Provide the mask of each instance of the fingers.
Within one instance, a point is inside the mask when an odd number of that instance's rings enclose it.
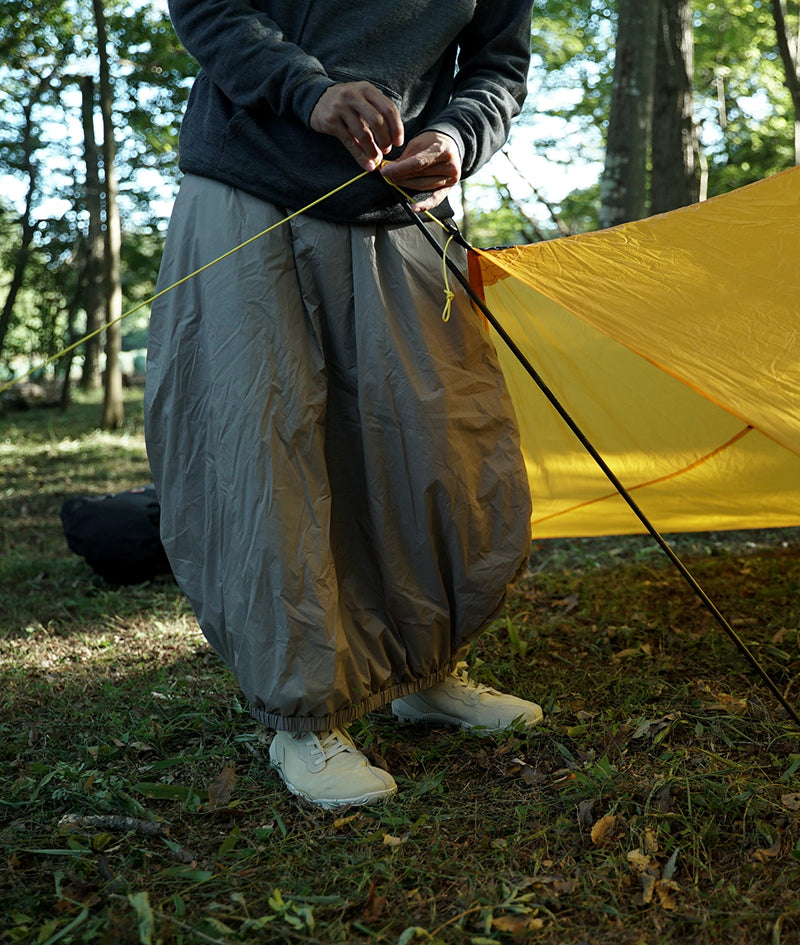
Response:
[[[381,173],[404,189],[433,192],[415,205],[415,209],[420,211],[431,208],[442,202],[450,189],[460,180],[461,170],[461,161],[460,154],[454,140],[443,133],[433,131],[423,133],[412,140],[401,157],[382,168]]]
[[[369,171],[374,170],[393,147],[402,145],[404,140],[403,124],[397,108],[390,99],[368,82],[339,83],[328,88],[319,99],[310,117],[310,125],[313,130],[336,137],[340,141],[361,167]]]
[[[454,140],[441,132],[425,132],[412,140],[401,157],[397,160],[384,166],[380,172],[404,189],[430,191],[425,197],[414,204],[413,208],[417,213],[430,210],[442,203],[450,191],[461,178],[461,157]]]

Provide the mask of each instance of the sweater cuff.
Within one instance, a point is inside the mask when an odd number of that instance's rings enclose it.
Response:
[[[296,115],[308,126],[310,122],[311,113],[322,95],[328,88],[337,83],[324,73],[307,73],[296,85],[293,91],[293,109]]]

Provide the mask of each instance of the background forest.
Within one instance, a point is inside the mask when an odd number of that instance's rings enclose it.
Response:
[[[462,189],[462,225],[470,242],[482,246],[531,242],[612,225],[695,202],[772,174],[797,162],[799,102],[797,4],[781,0],[539,0],[535,5],[529,99],[506,150]],[[21,374],[78,338],[115,319],[152,294],[168,214],[177,184],[177,139],[180,117],[196,65],[176,41],[163,0],[24,0],[0,0],[0,383]],[[122,374],[142,370],[148,307],[85,344],[37,379],[59,380],[60,397],[70,396],[63,379],[70,374],[87,390],[101,386],[101,364],[108,361],[103,426],[115,429],[123,420]]]

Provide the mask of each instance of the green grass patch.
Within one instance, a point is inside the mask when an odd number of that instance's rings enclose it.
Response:
[[[41,410],[0,416],[0,941],[19,943],[338,943],[612,945],[791,945],[800,941],[800,743],[794,726],[649,539],[639,537],[536,543],[528,572],[499,620],[472,650],[475,676],[543,703],[547,721],[534,735],[479,739],[465,734],[396,724],[384,710],[356,723],[351,733],[373,759],[393,771],[401,790],[388,804],[374,809],[322,812],[289,797],[267,762],[268,733],[252,720],[230,673],[208,649],[180,592],[170,580],[130,588],[110,588],[67,548],[59,518],[60,504],[71,495],[115,492],[148,482],[139,399],[131,392],[126,427],[114,435],[96,431],[101,407],[89,397],[64,412]],[[676,546],[705,588],[796,706],[800,663],[799,530],[675,536]]]

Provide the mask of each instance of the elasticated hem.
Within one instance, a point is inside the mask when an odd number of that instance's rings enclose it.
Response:
[[[429,688],[444,680],[454,672],[458,663],[464,660],[464,653],[462,649],[446,668],[436,673],[411,682],[398,684],[371,696],[358,704],[320,718],[302,717],[286,717],[266,712],[251,705],[250,710],[253,717],[267,727],[276,730],[298,733],[327,731],[334,728],[344,728],[361,717],[395,700]]]

